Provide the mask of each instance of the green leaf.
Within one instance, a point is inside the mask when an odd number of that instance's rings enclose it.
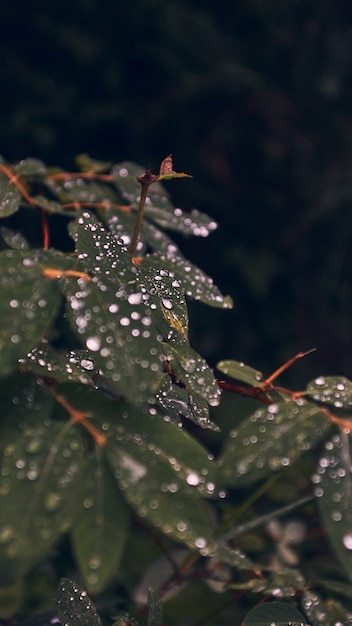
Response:
[[[94,378],[98,375],[98,370],[92,357],[92,353],[87,350],[78,350],[63,354],[55,351],[43,340],[40,346],[33,349],[27,353],[26,357],[19,359],[18,362],[22,369],[36,374],[40,376],[48,376],[59,382],[75,381],[90,385],[95,385]]]
[[[318,468],[312,478],[317,503],[324,522],[327,533],[336,553],[350,580],[352,580],[352,511],[351,464],[352,448],[351,439],[348,434],[342,432],[339,434],[335,434],[331,440],[326,442],[324,446],[324,452],[319,462]]]
[[[72,208],[70,213],[70,210],[64,208],[60,202],[53,200],[49,199],[42,195],[34,195],[33,198],[37,205],[42,208],[49,213],[66,215],[68,217],[72,215],[77,215],[77,208]]]
[[[273,626],[274,623],[277,626],[309,626],[306,622],[304,616],[295,608],[283,602],[267,602],[267,603],[257,606],[248,613],[243,623],[243,626]]]
[[[329,626],[339,624],[347,624],[348,615],[340,616],[339,622],[337,620],[336,608],[332,599],[324,600],[319,594],[314,591],[304,589],[301,600],[301,604],[307,616],[315,626]]]
[[[263,382],[263,377],[262,373],[244,364],[245,363],[229,360],[224,360],[219,362],[216,366],[218,370],[232,378],[241,382],[243,382],[252,386],[257,387]]]
[[[344,377],[324,377],[320,376],[308,384],[306,394],[312,396],[313,400],[326,403],[335,407],[336,408],[342,408],[349,409],[352,405],[352,382]]]
[[[162,605],[157,593],[153,589],[152,587],[149,587],[148,592],[148,615],[147,626],[161,626],[163,619],[163,612]]]
[[[77,504],[77,495],[81,487],[85,463],[82,452],[82,444],[80,436],[70,422],[63,423],[51,421],[48,411],[49,407],[45,402],[41,411],[35,402],[32,410],[25,394],[17,398],[17,411],[23,405],[22,420],[4,431],[2,462],[0,477],[0,583],[8,584],[27,572],[49,549],[70,526],[75,515]]]
[[[227,564],[237,569],[249,571],[255,571],[261,568],[250,559],[238,548],[233,548],[221,542],[217,547],[215,552],[215,556],[222,562]]]
[[[173,383],[171,377],[165,374],[162,379],[161,383],[156,393],[156,399],[163,413],[164,417],[176,424],[181,425],[180,416],[184,416],[185,418],[189,419],[202,428],[212,429],[219,432],[219,428],[209,419],[209,407],[207,401],[198,395],[191,394],[187,389]]]
[[[170,277],[178,280],[186,295],[214,307],[231,308],[234,304],[229,296],[224,297],[216,286],[211,278],[209,277],[196,266],[184,259],[180,258],[160,256],[160,253],[155,255],[151,255],[144,257],[141,264],[143,268],[154,268],[158,270],[168,271]]]
[[[105,162],[94,159],[92,159],[89,155],[85,154],[80,154],[75,157],[75,163],[79,166],[81,171],[87,172],[91,172],[99,173],[104,172],[111,168],[111,162]]]
[[[150,398],[158,388],[161,377],[161,362],[163,357],[158,319],[159,301],[155,296],[147,291],[143,282],[139,280],[138,272],[130,261],[127,249],[105,230],[91,213],[84,212],[78,219],[74,232],[78,254],[87,272],[94,276],[92,281],[65,278],[61,280],[61,288],[67,300],[67,315],[73,330],[79,339],[92,353],[95,363],[103,372],[109,384],[109,388],[115,393],[124,395],[132,402],[141,403]],[[163,322],[160,312],[159,321]]]
[[[61,578],[58,588],[57,595],[57,607],[58,615],[62,625],[69,626],[101,626],[101,620],[97,613],[93,603],[85,591],[74,582],[67,578]]]
[[[57,258],[64,262],[64,255],[56,255],[47,251],[17,251],[9,250],[0,253],[0,288],[1,292],[0,307],[0,338],[1,376],[6,376],[13,370],[17,363],[17,359],[24,355],[36,345],[46,333],[56,316],[61,299],[59,291],[55,282],[44,277],[42,271],[46,261],[50,264],[57,262]]]
[[[73,549],[85,585],[90,592],[97,593],[105,588],[117,573],[128,531],[129,517],[126,503],[117,487],[110,470],[102,457],[102,448],[96,448],[91,455],[85,475],[84,485],[81,492],[82,505],[75,519],[71,533]]]
[[[47,170],[46,166],[41,160],[33,158],[22,159],[15,167],[15,170],[18,175],[25,176],[42,176],[46,174]]]
[[[163,343],[164,351],[167,358],[173,374],[183,383],[190,392],[203,398],[212,406],[217,406],[220,401],[221,392],[214,377],[213,373],[204,359],[198,354],[187,344],[175,345]]]
[[[301,400],[295,401],[283,401],[258,410],[231,432],[219,459],[219,463],[223,476],[229,485],[247,485],[259,480],[275,471],[281,470],[291,464],[305,452],[317,444],[331,427],[327,416],[315,404]]]
[[[4,226],[0,228],[0,232],[3,239],[7,246],[14,249],[28,249],[29,245],[25,238],[19,232]]]
[[[106,456],[113,470],[115,477],[127,500],[141,517],[145,517],[164,532],[191,547],[208,554],[215,546],[211,532],[208,512],[201,500],[200,495],[213,495],[215,490],[219,489],[216,466],[209,459],[205,450],[184,432],[173,425],[143,414],[139,417],[131,408],[126,407],[122,412],[124,419],[119,421],[115,427],[116,435],[108,438],[108,444],[105,448]]]
[[[0,172],[0,217],[7,217],[17,211],[21,202],[21,194],[18,189],[9,179],[6,175]]]
[[[168,193],[160,183],[156,182],[150,186],[145,207],[145,218],[154,222],[163,228],[176,231],[188,235],[206,237],[217,228],[216,222],[207,215],[196,210],[187,213],[176,207],[171,203]],[[124,162],[114,166],[111,173],[114,178],[116,185],[122,196],[133,208],[137,209],[139,202],[141,191],[141,186],[137,181],[145,169],[141,166],[128,162]]]

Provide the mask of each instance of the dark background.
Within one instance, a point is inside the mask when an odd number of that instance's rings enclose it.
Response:
[[[352,148],[352,6],[349,2],[284,0],[187,0],[115,0],[30,1],[13,0],[2,5],[0,27],[0,152],[10,162],[32,155],[50,164],[73,168],[75,154],[85,152],[96,158],[116,161],[129,159],[158,170],[160,160],[172,151],[175,169],[193,174],[194,179],[167,183],[175,202],[187,210],[194,206],[212,215],[220,224],[219,231],[207,240],[187,240],[184,245],[185,254],[214,277],[221,289],[234,297],[234,311],[222,312],[191,304],[193,345],[214,365],[221,357],[243,360],[267,373],[295,353],[316,346],[318,351],[295,366],[290,375],[302,384],[308,376],[340,373],[352,378],[351,332]]]

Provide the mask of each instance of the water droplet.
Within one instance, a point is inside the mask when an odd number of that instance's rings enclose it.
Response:
[[[190,472],[186,477],[186,481],[188,485],[194,486],[198,486],[201,481],[199,476],[198,474],[194,472]]]
[[[346,549],[351,550],[352,550],[352,532],[351,532],[344,535],[342,540],[344,545]]]
[[[87,338],[86,343],[87,348],[92,351],[97,351],[99,350],[101,345],[101,341],[99,337],[95,336],[93,336]]]

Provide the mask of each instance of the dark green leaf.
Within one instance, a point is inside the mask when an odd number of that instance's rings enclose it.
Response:
[[[325,527],[335,551],[348,576],[352,581],[352,499],[351,476],[351,460],[352,452],[351,439],[349,435],[342,432],[339,434],[335,434],[331,440],[324,444],[324,453],[321,458],[316,472],[312,478],[319,508],[324,521]]]
[[[58,615],[62,625],[69,626],[101,626],[101,621],[91,600],[85,591],[74,582],[67,578],[61,578],[58,588],[57,595],[57,607]]]
[[[25,238],[17,231],[16,231],[4,226],[0,228],[1,235],[8,247],[15,249],[28,249],[29,245]]]
[[[327,416],[314,404],[302,400],[294,401],[280,402],[258,410],[231,432],[219,460],[223,475],[229,485],[243,485],[252,483],[261,479],[273,472],[287,467],[306,451],[316,445],[326,433],[330,426]]]
[[[0,579],[3,584],[7,584],[27,572],[48,550],[69,527],[75,515],[77,504],[77,495],[80,489],[85,462],[83,457],[81,439],[77,431],[70,422],[63,423],[51,421],[45,404],[41,412],[35,404],[32,411],[24,393],[18,398],[17,406],[23,402],[23,419],[11,428],[6,430],[0,479],[0,538]]]
[[[161,626],[162,623],[163,613],[162,605],[157,593],[153,589],[152,587],[149,587],[148,594],[148,617],[147,626]]]
[[[168,193],[160,183],[153,183],[148,190],[148,195],[145,207],[145,217],[154,222],[163,228],[180,232],[186,235],[190,235],[206,237],[217,228],[216,222],[204,214],[196,210],[186,213],[179,208],[175,208],[170,201]],[[114,166],[112,170],[116,185],[125,200],[134,208],[138,207],[141,191],[141,185],[137,182],[137,178],[143,174],[143,167],[129,162],[125,162]]]
[[[215,555],[220,561],[229,565],[237,569],[251,571],[255,571],[261,568],[250,559],[238,548],[233,548],[221,542],[216,549]]]
[[[92,281],[79,281],[67,278],[61,281],[62,290],[67,299],[67,314],[73,330],[81,342],[91,351],[95,362],[109,382],[110,389],[117,394],[123,393],[130,401],[140,403],[154,395],[161,378],[161,364],[163,356],[159,326],[156,322],[160,302],[153,294],[149,293],[142,282],[138,280],[138,271],[130,261],[126,248],[104,229],[101,223],[90,213],[85,212],[79,219],[74,232],[78,254],[87,271],[94,276]]]
[[[11,182],[7,176],[0,172],[0,217],[6,217],[14,213],[18,210],[21,200],[21,195],[17,187]]]
[[[190,392],[203,398],[212,406],[219,405],[221,392],[219,388],[212,372],[204,359],[199,356],[188,344],[183,344],[175,346],[171,344],[163,344],[165,354],[169,362],[170,367],[173,373],[186,387]]]
[[[47,169],[44,163],[40,160],[33,158],[29,158],[22,160],[15,166],[15,170],[18,175],[25,176],[41,176],[46,175]]]
[[[181,425],[180,416],[184,416],[185,418],[189,419],[199,426],[217,431],[219,429],[209,418],[209,407],[207,401],[198,395],[189,393],[187,389],[173,383],[169,375],[164,375],[159,388],[156,393],[156,399],[160,407],[165,418],[177,424]]]
[[[59,353],[54,350],[43,340],[40,346],[33,349],[27,353],[26,357],[19,359],[18,363],[24,369],[40,376],[48,376],[59,382],[75,381],[84,384],[95,385],[93,378],[99,373],[92,357],[92,353],[87,350],[82,350],[72,351],[65,354]]]
[[[129,515],[126,503],[117,487],[110,470],[102,457],[102,448],[95,448],[85,473],[84,485],[81,491],[82,506],[75,519],[71,533],[73,548],[85,585],[90,592],[95,593],[105,589],[117,572],[128,530]]]
[[[42,195],[34,195],[33,198],[37,205],[42,208],[49,213],[53,213],[60,214],[67,216],[67,217],[73,214],[75,215],[77,212],[77,208],[72,208],[70,214],[70,210],[64,209],[61,203],[57,201],[49,199]]]
[[[257,606],[248,613],[243,623],[243,626],[309,626],[306,622],[304,616],[296,609],[288,604],[281,602],[267,602],[267,603]]]
[[[344,377],[324,377],[320,376],[308,384],[307,389],[307,395],[312,396],[314,400],[324,402],[337,408],[345,408],[349,409],[352,405],[352,382]]]
[[[75,157],[75,162],[79,167],[81,171],[90,172],[90,171],[98,173],[104,172],[111,168],[111,163],[107,162],[103,162],[98,160],[92,159],[89,155],[85,154],[80,154]]]
[[[331,600],[325,601],[316,591],[304,590],[301,599],[301,604],[307,616],[315,626],[330,626],[338,624],[347,624],[346,615],[337,617],[336,608]]]
[[[216,286],[211,278],[209,277],[196,266],[188,261],[181,258],[159,256],[159,254],[143,258],[142,265],[143,268],[154,268],[158,270],[168,271],[170,277],[179,281],[181,287],[188,296],[214,307],[231,308],[233,304],[230,296],[224,297]]]
[[[0,307],[0,336],[1,376],[5,376],[13,370],[17,363],[17,359],[23,356],[37,344],[45,334],[55,318],[61,298],[58,288],[55,282],[44,277],[42,271],[46,260],[48,265],[58,263],[58,260],[63,263],[65,259],[63,255],[56,255],[47,251],[17,251],[9,250],[0,253],[0,288],[1,292]]]
[[[224,360],[217,363],[217,369],[223,373],[234,379],[248,384],[252,386],[257,387],[263,382],[263,377],[262,373],[250,367],[245,365],[244,363],[230,360]]]

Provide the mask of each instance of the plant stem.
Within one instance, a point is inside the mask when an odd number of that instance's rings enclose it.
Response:
[[[145,204],[150,184],[149,182],[141,182],[142,188],[138,210],[137,217],[133,234],[131,242],[129,249],[129,255],[131,260],[133,260],[134,255],[137,245],[143,219],[144,211]]]

